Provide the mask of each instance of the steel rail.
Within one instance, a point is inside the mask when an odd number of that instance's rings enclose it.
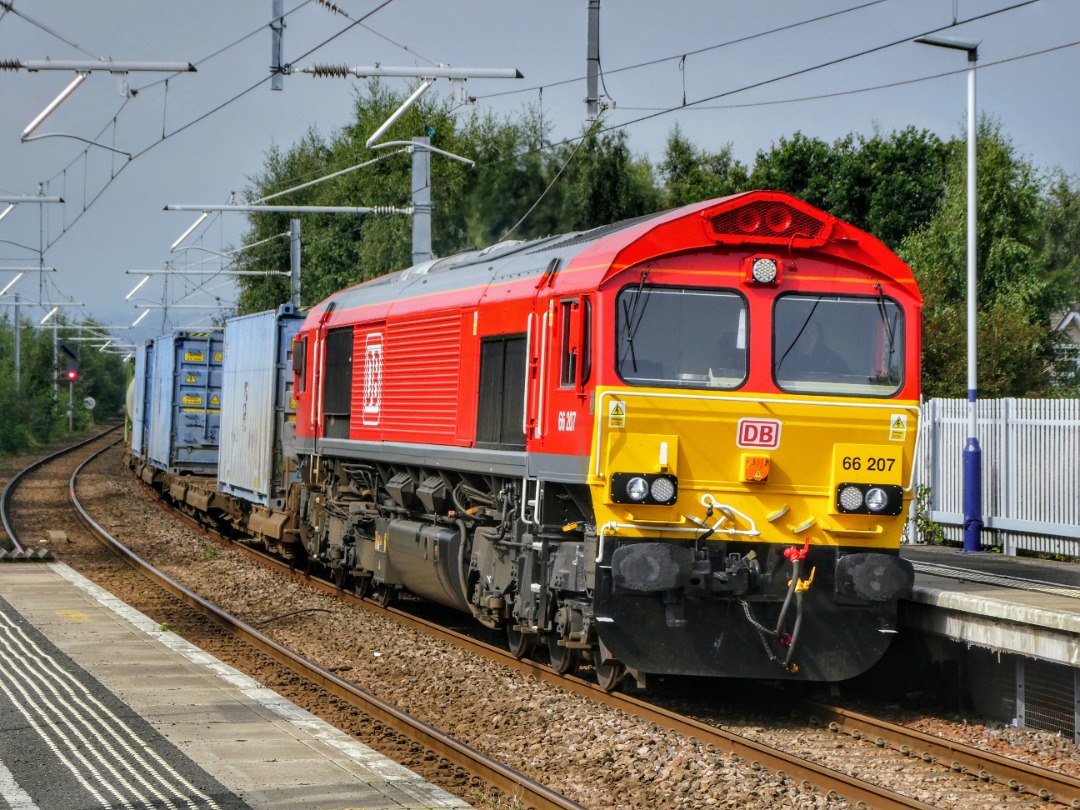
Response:
[[[96,435],[81,441],[48,455],[34,462],[14,475],[8,482],[0,496],[0,524],[11,546],[1,541],[0,545],[6,550],[21,554],[27,553],[24,546],[20,543],[9,516],[11,503],[15,491],[25,476],[61,457],[96,441],[121,428],[122,424],[107,429]],[[52,556],[49,551],[36,556],[36,559],[48,559]]]
[[[951,770],[972,773],[982,780],[996,782],[1018,793],[1025,792],[1045,801],[1052,801],[1073,808],[1080,808],[1080,780],[1036,766],[1010,759],[1000,755],[858,713],[807,699],[801,704],[811,720],[817,720],[834,730],[858,738],[872,739],[879,747],[891,747],[907,755],[930,761],[948,762]]]
[[[95,454],[80,464],[71,477],[69,491],[72,505],[81,522],[125,560],[189,607],[248,644],[277,663],[293,669],[326,691],[420,745],[521,803],[523,807],[539,810],[587,810],[572,801],[384,701],[355,685],[344,680],[285,647],[194,593],[145,561],[113,537],[91,517],[77,497],[76,483],[80,471],[99,454]]]

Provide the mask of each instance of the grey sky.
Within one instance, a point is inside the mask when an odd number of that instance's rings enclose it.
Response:
[[[13,0],[17,13],[0,9],[0,60],[97,58],[195,62],[199,72],[172,76],[133,72],[127,80],[139,95],[125,101],[108,73],[94,73],[34,134],[72,134],[137,156],[133,159],[66,137],[20,143],[21,130],[72,80],[72,73],[0,71],[0,195],[45,193],[65,197],[64,206],[19,205],[0,224],[0,268],[37,264],[40,258],[58,272],[24,277],[1,301],[76,301],[86,306],[72,317],[90,315],[108,324],[129,325],[143,312],[122,300],[140,278],[127,270],[163,270],[166,261],[212,269],[222,266],[212,253],[237,244],[246,226],[241,214],[214,215],[186,242],[207,249],[170,255],[169,247],[197,215],[162,211],[165,204],[224,203],[259,172],[271,143],[287,148],[312,127],[327,135],[347,123],[358,79],[317,79],[300,73],[286,78],[283,92],[271,92],[268,77],[271,0],[158,2],[143,0]],[[630,149],[657,162],[675,124],[698,146],[715,150],[730,142],[738,159],[751,164],[757,151],[797,131],[831,141],[848,133],[888,132],[911,125],[949,137],[963,133],[966,117],[965,55],[906,41],[930,32],[979,40],[978,109],[995,117],[1021,153],[1038,166],[1080,175],[1080,0],[1044,0],[986,17],[1023,0],[682,0],[601,0],[601,58],[608,100],[605,126],[627,125]],[[444,0],[337,0],[344,17],[314,2],[286,0],[285,58],[299,67],[316,63],[519,68],[524,80],[469,80],[467,90],[483,108],[508,113],[539,103],[556,139],[576,136],[584,123],[586,1]],[[232,284],[202,277],[198,283],[170,280],[169,302],[235,301]],[[145,337],[175,326],[206,323],[207,312],[177,307],[165,320],[158,309],[120,337]],[[155,276],[135,298],[157,303],[166,300],[163,277]],[[48,311],[31,303],[23,312],[36,322]],[[793,25],[828,13],[846,11],[817,23]],[[450,93],[450,84],[441,79],[432,92]],[[374,206],[378,200],[349,200],[341,204]],[[14,276],[0,269],[0,290]],[[745,39],[786,25],[786,31]],[[408,80],[389,80],[402,91]]]

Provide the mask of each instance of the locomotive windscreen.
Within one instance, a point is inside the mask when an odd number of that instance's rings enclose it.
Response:
[[[903,322],[901,310],[894,302],[883,297],[851,297],[794,294],[778,297],[774,307],[773,373],[779,388],[793,392],[832,393],[849,395],[892,396],[899,391],[902,381],[903,357]]]
[[[622,379],[631,384],[664,386],[736,388],[745,381],[747,374],[747,312],[745,299],[734,291],[637,285],[623,289],[617,300],[616,367]]]

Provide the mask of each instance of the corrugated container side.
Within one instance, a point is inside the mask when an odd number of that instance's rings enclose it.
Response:
[[[217,466],[221,400],[222,334],[216,333],[178,332],[156,339],[154,347],[153,393],[147,461],[153,466],[175,473],[212,474]]]
[[[149,341],[139,345],[136,349],[133,384],[131,449],[132,455],[142,460],[146,458],[150,418],[150,407],[152,388],[153,343]]]
[[[297,479],[295,452],[295,402],[293,398],[292,340],[303,322],[303,316],[291,306],[230,320],[225,329],[222,398],[229,405],[222,412],[218,480],[220,491],[273,508],[282,508],[289,484]]]

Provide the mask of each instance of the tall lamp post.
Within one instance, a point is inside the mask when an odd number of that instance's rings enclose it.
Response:
[[[977,433],[977,285],[976,280],[977,238],[977,204],[976,142],[977,134],[976,107],[976,65],[980,41],[958,39],[950,37],[926,36],[915,39],[917,43],[964,51],[968,58],[967,204],[967,371],[968,433],[963,453],[964,552],[977,552],[981,549],[982,512],[981,453]]]

